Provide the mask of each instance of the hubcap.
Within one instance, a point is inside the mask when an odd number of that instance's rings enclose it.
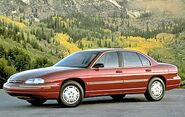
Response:
[[[163,91],[163,87],[161,83],[162,82],[156,81],[154,81],[151,86],[151,93],[154,98],[158,98],[162,95]]]
[[[63,95],[62,96],[65,102],[69,103],[67,104],[72,104],[76,103],[79,99],[80,95],[80,92],[78,88],[72,85],[70,85],[66,87],[65,88],[63,91]]]

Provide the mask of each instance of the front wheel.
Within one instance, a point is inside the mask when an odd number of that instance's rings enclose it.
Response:
[[[63,84],[60,91],[60,95],[57,101],[58,101],[59,104],[64,106],[67,107],[73,107],[78,106],[81,102],[84,96],[84,92],[82,87],[78,82],[72,81],[67,81],[67,82]]]
[[[39,106],[46,102],[48,100],[44,99],[30,99],[32,100],[27,100],[27,102],[35,106]]]
[[[164,80],[160,80],[162,79],[155,77],[157,78],[153,78],[152,81],[151,79],[148,85],[148,87],[146,93],[144,94],[147,100],[150,101],[157,101],[161,100],[164,96],[165,92],[165,85],[163,81]]]

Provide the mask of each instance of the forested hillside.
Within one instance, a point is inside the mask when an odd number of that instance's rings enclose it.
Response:
[[[149,55],[160,62],[166,62],[174,64],[178,66],[180,75],[184,81],[185,79],[185,18],[181,13],[177,14],[178,9],[171,11],[167,6],[163,8],[163,12],[161,9],[154,11],[152,10],[157,7],[149,6],[149,11],[142,7],[137,5],[134,1],[130,0],[129,4],[126,0],[123,4],[128,4],[130,8],[129,10],[122,6],[121,9],[125,8],[127,12],[126,14],[112,15],[110,16],[98,14],[94,15],[80,12],[71,13],[67,15],[57,14],[53,14],[46,17],[45,16],[39,19],[22,17],[22,14],[11,15],[13,14],[3,15],[0,16],[0,88],[11,74],[29,69],[50,66],[52,65],[62,58],[74,52],[85,49],[98,48],[127,48],[141,51]],[[112,9],[119,8],[118,2],[121,6],[121,2],[118,1],[112,5]],[[143,0],[146,6],[150,0]],[[110,0],[109,3],[102,2],[100,6],[105,4],[110,5]],[[181,12],[184,12],[184,6],[181,2],[182,8]],[[178,5],[180,4],[175,2],[174,5]],[[134,11],[132,6],[136,6]],[[80,8],[83,10],[83,4]],[[185,84],[183,80],[182,84]]]

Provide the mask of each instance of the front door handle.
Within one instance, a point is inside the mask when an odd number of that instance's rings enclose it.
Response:
[[[118,71],[120,70],[116,71],[116,73],[122,73],[122,71]]]
[[[153,70],[149,69],[144,70],[147,72],[151,72]]]

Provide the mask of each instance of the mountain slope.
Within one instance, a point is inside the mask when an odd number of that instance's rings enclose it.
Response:
[[[124,15],[126,10],[127,9],[122,6],[120,6],[118,2],[115,1],[117,0],[12,0],[9,2],[6,1],[8,0],[1,0],[0,3],[0,13],[1,15],[12,16],[12,15],[16,17],[21,16],[25,18],[35,18],[42,19],[50,16],[55,14],[62,15],[69,15],[74,14],[80,12],[86,14],[97,15],[108,16],[112,16],[116,14],[120,16],[120,15]],[[126,0],[122,0],[125,4],[127,3]]]

